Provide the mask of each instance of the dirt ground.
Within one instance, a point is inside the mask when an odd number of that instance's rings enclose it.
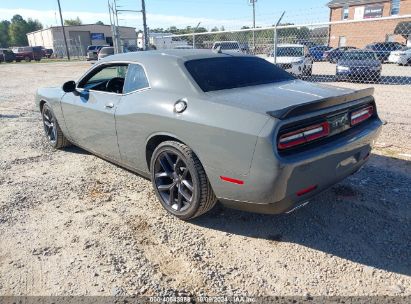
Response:
[[[411,85],[375,85],[375,94],[380,115],[387,123],[368,164],[359,172],[313,199],[310,204],[289,215],[274,216],[253,214],[217,207],[209,214],[187,223],[168,216],[157,201],[149,181],[74,147],[55,152],[47,145],[43,132],[40,115],[34,105],[34,94],[38,87],[60,85],[66,80],[75,79],[90,67],[90,63],[74,63],[0,64],[0,295],[173,295],[177,294],[238,295],[411,295]],[[339,83],[343,86],[364,87],[370,85]]]

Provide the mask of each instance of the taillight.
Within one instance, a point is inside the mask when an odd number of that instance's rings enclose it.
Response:
[[[356,125],[366,120],[372,116],[374,111],[374,110],[373,106],[368,106],[370,107],[363,108],[359,110],[352,112],[350,116],[351,120],[351,126],[352,126]]]
[[[281,135],[279,139],[278,146],[279,149],[285,149],[297,146],[306,143],[313,141],[320,138],[328,136],[330,132],[330,127],[328,122],[322,122],[322,123],[310,126],[294,131]]]

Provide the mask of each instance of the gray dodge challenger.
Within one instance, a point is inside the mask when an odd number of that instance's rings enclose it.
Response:
[[[169,50],[127,53],[110,56],[93,65],[79,80],[66,82],[62,87],[38,89],[35,102],[42,114],[45,133],[50,144],[57,149],[72,144],[150,179],[159,201],[168,212],[183,220],[194,218],[210,210],[218,201],[230,207],[255,212],[275,214],[291,211],[304,205],[313,196],[359,170],[368,159],[372,147],[380,131],[382,123],[378,116],[372,89],[354,90],[302,81],[263,59],[246,54],[204,50]]]

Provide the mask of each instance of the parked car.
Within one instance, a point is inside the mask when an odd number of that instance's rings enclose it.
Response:
[[[391,52],[389,57],[388,58],[388,62],[392,63],[396,63],[400,65],[406,65],[410,63],[411,59],[411,46],[406,46],[399,50]]]
[[[114,54],[114,47],[103,47],[103,49],[102,47],[98,53],[98,60],[100,60],[106,57]]]
[[[97,60],[98,58],[98,54],[100,50],[104,47],[108,47],[108,45],[102,45],[98,46],[94,45],[91,45],[87,47],[87,51],[86,58],[87,61],[92,60]]]
[[[40,61],[43,56],[43,53],[41,47],[32,47],[26,46],[28,47],[16,47],[12,49],[13,53],[15,54],[15,58],[16,62],[19,62],[23,60],[27,62],[30,62],[31,60]]]
[[[4,49],[0,49],[0,62],[13,62],[15,59],[15,55],[11,50],[2,48]]]
[[[389,54],[393,51],[399,50],[405,46],[397,42],[382,42],[380,43],[376,43],[370,44],[365,47],[365,49],[372,51],[376,54],[378,58],[382,63],[388,60]]]
[[[336,63],[341,57],[343,53],[349,50],[353,50],[358,48],[355,47],[347,46],[342,47],[332,48],[332,49],[328,51],[324,51],[323,56],[323,60],[332,63]]]
[[[361,81],[365,80],[378,82],[380,79],[382,66],[381,62],[375,53],[371,51],[357,50],[353,50],[342,53],[343,54],[337,63],[336,72],[337,81],[346,80],[352,80]]]
[[[242,52],[242,49],[238,41],[217,41],[213,43],[212,50],[216,50],[219,48],[223,51],[227,51]]]
[[[323,53],[332,49],[332,48],[328,46],[324,45],[316,45],[318,46],[311,47],[309,50],[309,52],[314,61],[322,61],[324,60],[323,55],[325,54]]]
[[[108,160],[151,179],[158,200],[168,212],[183,220],[188,220],[209,211],[218,200],[230,207],[256,212],[269,213],[289,212],[304,205],[310,198],[357,171],[365,164],[382,125],[378,116],[372,89],[355,90],[301,81],[274,65],[259,57],[238,53],[228,53],[194,49],[190,50],[164,50],[116,54],[99,61],[77,81],[68,81],[61,87],[39,89],[35,98],[36,106],[41,111],[46,138],[52,147],[61,148],[72,143]]]
[[[43,54],[45,55],[42,55],[46,58],[51,58],[53,54],[53,49],[48,48],[44,48],[46,49],[43,49]]]
[[[312,74],[312,70],[313,60],[309,53],[308,47],[300,44],[279,44],[276,49],[277,54],[275,64],[283,69],[288,72],[296,76],[308,76]],[[271,56],[267,58],[268,62],[274,63],[274,52],[272,52]]]

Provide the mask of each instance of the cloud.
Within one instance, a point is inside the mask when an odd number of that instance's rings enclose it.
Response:
[[[238,29],[244,25],[250,25],[250,20],[240,19],[224,19],[202,18],[172,15],[155,14],[149,13],[147,16],[147,23],[150,28],[159,28],[157,27],[167,28],[171,26],[183,27],[190,26],[195,27],[200,21],[202,26],[210,29],[215,26],[219,27],[223,26],[227,29]],[[57,10],[38,10],[17,8],[15,9],[6,9],[0,8],[0,13],[1,19],[11,19],[14,14],[19,14],[26,19],[28,18],[37,19],[42,23],[44,27],[59,25],[60,24],[58,12]],[[107,24],[110,24],[109,13],[99,13],[75,11],[63,11],[63,19],[72,19],[78,16],[85,24],[90,23],[94,23],[100,20]],[[135,27],[138,29],[142,29],[142,18],[140,13],[127,13],[129,12],[119,14],[119,24],[122,25]]]

